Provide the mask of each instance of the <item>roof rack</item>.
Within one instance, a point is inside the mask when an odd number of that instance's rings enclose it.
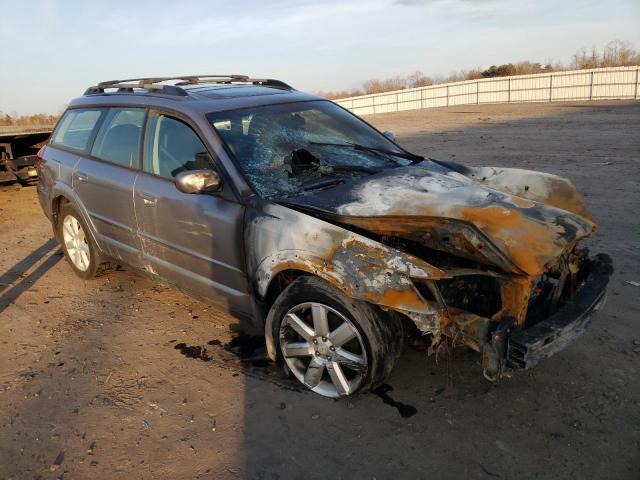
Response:
[[[183,86],[205,84],[220,84],[247,83],[258,85],[270,86],[280,88],[293,89],[291,86],[279,80],[271,79],[259,79],[251,78],[246,75],[184,75],[186,76],[164,77],[152,77],[105,81],[90,87],[84,92],[84,95],[99,94],[104,93],[106,89],[117,89],[118,92],[125,93],[133,93],[135,89],[143,89],[149,91],[155,91],[170,95],[184,96],[188,95],[187,91],[181,87]],[[162,83],[169,81],[178,81],[174,85],[169,85]]]

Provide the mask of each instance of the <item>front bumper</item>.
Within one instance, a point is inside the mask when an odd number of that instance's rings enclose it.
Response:
[[[508,367],[513,368],[529,368],[566,347],[579,337],[585,331],[593,316],[603,305],[606,299],[607,287],[611,275],[613,271],[611,259],[606,255],[601,254],[591,261],[589,276],[576,293],[575,297],[572,301],[568,302],[551,316],[528,328],[513,331],[508,335],[506,356]]]

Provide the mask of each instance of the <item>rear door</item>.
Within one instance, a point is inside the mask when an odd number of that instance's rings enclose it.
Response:
[[[118,107],[108,109],[95,138],[89,155],[82,157],[77,164],[73,173],[73,187],[84,205],[97,232],[97,240],[103,250],[113,258],[135,267],[140,266],[141,246],[136,232],[137,227],[133,204],[133,188],[140,164],[142,131],[146,112],[144,108]]]
[[[74,108],[66,111],[57,125],[52,135],[49,145],[45,151],[45,162],[41,165],[37,189],[46,212],[51,216],[52,189],[57,182],[67,187],[72,187],[72,175],[76,165],[90,147],[92,139],[95,135],[98,124],[105,113],[105,109],[99,108]]]
[[[217,168],[210,152],[187,120],[163,112],[151,111],[148,117],[142,170],[136,182],[134,200],[143,251],[144,266],[147,270],[180,287],[232,311],[244,314],[249,313],[248,286],[245,271],[244,250],[242,238],[244,207],[236,201],[229,184],[223,185],[222,191],[215,194],[186,194],[176,188],[174,178],[177,173],[186,170]]]

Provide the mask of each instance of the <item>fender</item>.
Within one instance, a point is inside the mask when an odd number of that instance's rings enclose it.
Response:
[[[285,270],[298,270],[317,276],[339,289],[351,298],[366,301],[389,308],[417,313],[431,313],[432,310],[415,288],[411,278],[430,279],[446,278],[444,272],[424,272],[420,266],[411,264],[398,258],[403,253],[385,249],[355,253],[350,241],[338,247],[333,258],[322,258],[308,251],[298,250],[290,250],[274,253],[262,261],[256,272],[256,290],[262,299],[265,296],[271,280],[279,273]],[[371,256],[371,254],[397,262],[397,269],[387,268],[375,263],[380,259]]]
[[[259,215],[254,211],[254,218],[248,223],[246,231],[247,245],[255,246],[249,253],[249,271],[259,298],[264,298],[271,282],[278,273],[289,269],[303,271],[317,276],[344,292],[348,297],[369,302],[392,309],[424,314],[433,310],[418,292],[411,279],[427,280],[449,278],[446,273],[425,261],[343,228],[300,212],[278,205],[271,204],[263,206],[270,214]]]
[[[65,197],[79,214],[84,222],[88,227],[89,234],[92,240],[97,247],[100,253],[104,253],[104,250],[97,239],[97,231],[89,214],[75,191],[68,185],[59,181],[55,183],[52,189],[51,200],[51,207],[53,213],[53,203],[55,199],[61,196]],[[61,239],[57,238],[57,229],[53,223],[54,231],[54,235],[60,243]]]

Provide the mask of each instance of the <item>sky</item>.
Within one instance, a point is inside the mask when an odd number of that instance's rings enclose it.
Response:
[[[551,60],[569,61],[572,54],[581,47],[602,47],[613,39],[630,41],[640,51],[640,0],[352,0],[302,1],[286,0],[183,0],[179,1],[151,0],[68,1],[64,0],[0,0],[2,24],[0,31],[0,111],[22,114],[58,113],[68,101],[99,81],[121,78],[195,74],[247,74],[255,77],[280,79],[300,90],[315,92],[356,88],[367,79],[409,74],[417,70],[431,76],[446,75],[453,71],[524,60],[545,62]]]

